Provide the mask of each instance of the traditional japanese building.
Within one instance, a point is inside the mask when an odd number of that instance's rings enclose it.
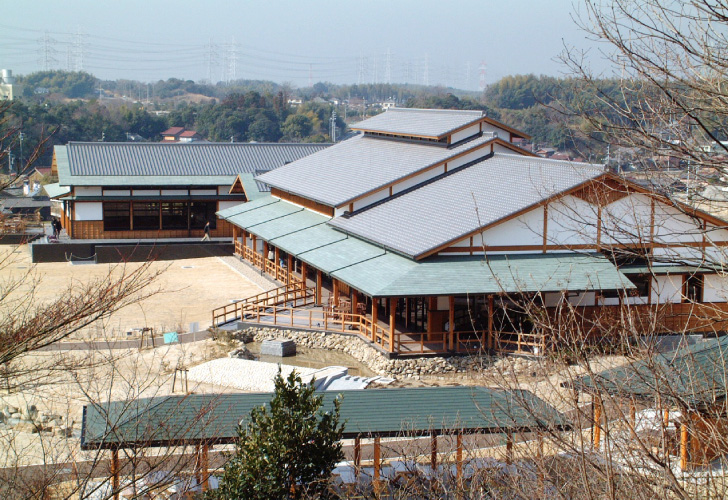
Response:
[[[202,237],[205,223],[210,222],[212,237],[232,236],[231,225],[215,216],[216,212],[242,203],[259,195],[258,187],[265,190],[265,186],[252,183],[246,193],[230,189],[239,174],[253,174],[268,171],[327,148],[327,144],[202,143],[181,144],[149,143],[71,143],[65,146],[55,146],[51,172],[60,178],[57,184],[46,186],[46,190],[55,201],[54,213],[59,215],[67,234],[74,239],[144,239]]]
[[[279,290],[216,310],[213,314],[214,325],[235,318],[262,323],[355,332],[392,355],[461,351],[479,348],[542,352],[551,340],[517,312],[519,300],[537,301],[547,311],[566,303],[580,308],[585,318],[593,318],[613,306],[631,304],[635,309],[663,304],[671,311],[656,328],[702,331],[716,327],[715,317],[700,316],[702,304],[710,303],[711,311],[725,311],[726,277],[721,273],[722,249],[728,242],[726,223],[710,215],[676,203],[658,193],[626,182],[598,165],[543,159],[519,148],[511,142],[526,135],[474,111],[423,110],[395,108],[355,125],[358,136],[254,178],[271,190],[256,200],[217,212],[219,216],[233,225],[236,253],[282,282]]]

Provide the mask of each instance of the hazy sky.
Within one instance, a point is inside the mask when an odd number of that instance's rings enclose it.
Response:
[[[319,81],[342,83],[375,82],[443,84],[460,88],[478,89],[482,62],[485,66],[485,79],[488,84],[506,75],[528,73],[558,75],[566,70],[555,60],[565,44],[595,51],[571,19],[578,1],[565,0],[448,0],[331,1],[327,0],[274,1],[188,0],[161,1],[55,0],[0,0],[0,66],[21,74],[43,69],[83,69],[103,79],[125,78],[152,81],[173,77],[196,80],[257,79],[266,79],[303,86]]]

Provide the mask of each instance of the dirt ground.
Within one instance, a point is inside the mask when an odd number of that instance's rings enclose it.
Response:
[[[201,330],[211,325],[211,310],[230,303],[231,299],[238,299],[260,293],[260,288],[226,265],[223,259],[216,257],[154,262],[150,271],[165,270],[153,286],[161,292],[114,314],[104,325],[106,334],[102,335],[97,326],[90,334],[94,338],[106,336],[122,336],[130,328],[151,327],[159,331],[177,330],[181,332],[188,331],[190,322],[198,322]],[[118,265],[53,263],[31,264],[28,247],[1,246],[0,259],[11,255],[0,267],[0,285],[29,273],[34,279],[15,293],[27,291],[31,283],[37,280],[38,284],[34,299],[38,304],[54,300],[68,285],[106,276],[110,272],[119,276],[124,269]],[[131,263],[126,266],[133,270],[141,264]]]

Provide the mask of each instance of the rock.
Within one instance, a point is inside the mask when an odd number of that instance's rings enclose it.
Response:
[[[29,420],[33,420],[37,419],[39,413],[37,407],[34,405],[31,405],[27,406],[24,413],[26,418]]]
[[[53,432],[54,435],[60,437],[71,437],[73,434],[73,428],[71,427],[63,426],[59,426],[54,429]]]

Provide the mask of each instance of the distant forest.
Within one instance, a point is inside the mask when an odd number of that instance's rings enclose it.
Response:
[[[450,88],[397,84],[338,85],[320,82],[311,87],[298,89],[272,82],[243,80],[228,84],[208,85],[174,78],[150,84],[126,80],[102,81],[84,72],[49,71],[35,73],[17,78],[24,90],[23,99],[13,103],[0,119],[0,134],[11,127],[18,127],[24,132],[24,149],[29,152],[43,136],[53,132],[51,144],[64,144],[70,141],[96,141],[161,140],[160,133],[171,126],[183,126],[196,131],[209,141],[308,142],[330,142],[331,116],[336,111],[337,139],[347,131],[347,124],[381,112],[380,102],[393,99],[400,107],[484,110],[489,116],[530,134],[539,146],[568,150],[601,149],[581,120],[564,112],[575,99],[586,99],[576,80],[530,75],[507,76],[481,92],[469,92]],[[2,148],[10,147],[19,162],[18,142],[14,134]],[[50,164],[50,147],[40,162]],[[616,82],[603,81],[603,87],[616,89]],[[297,105],[290,105],[289,100],[303,101]]]

